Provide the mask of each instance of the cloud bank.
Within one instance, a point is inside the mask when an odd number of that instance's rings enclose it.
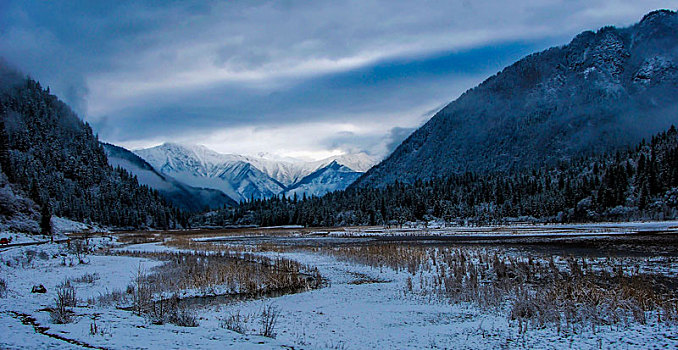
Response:
[[[652,9],[678,6],[675,1],[499,1],[361,1],[229,1],[181,2],[5,1],[0,4],[0,56],[47,85],[92,124],[103,140],[129,147],[144,147],[167,141],[204,144],[219,151],[255,154],[261,152],[317,157],[338,152],[364,151],[382,157],[436,110],[504,66],[529,53],[566,42],[578,32],[610,24],[624,26],[635,22]]]

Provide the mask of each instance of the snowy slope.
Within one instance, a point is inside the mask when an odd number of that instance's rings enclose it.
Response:
[[[8,231],[36,233],[40,231],[39,223],[41,218],[39,206],[23,191],[16,185],[9,182],[5,173],[0,170],[0,231]]]
[[[340,164],[335,160],[326,166],[321,168],[305,177],[300,181],[291,187],[285,192],[289,198],[296,194],[300,199],[304,194],[320,196],[326,193],[344,189],[358,178],[363,173],[357,172],[346,166]]]
[[[322,165],[317,168],[323,167],[335,161],[339,164],[347,167],[356,172],[360,172],[362,173],[367,171],[374,165],[378,162],[378,159],[367,154],[363,152],[359,153],[353,154],[346,154],[332,157],[319,161]]]
[[[157,190],[177,207],[191,211],[204,209],[205,207],[216,208],[223,207],[223,205],[234,205],[238,203],[226,195],[222,192],[214,189],[193,187],[185,184],[169,176],[161,174],[154,169],[151,165],[130,151],[120,147],[108,144],[103,144],[105,150],[107,155],[109,164],[114,167],[121,167],[137,177],[140,184],[145,185]]]
[[[192,186],[210,188],[219,190],[235,200],[240,201],[251,198],[266,198],[279,193],[283,190],[284,186],[244,160],[241,156],[220,154],[210,150],[203,146],[187,146],[169,143],[147,149],[137,150],[136,154],[147,161],[156,169],[163,174],[171,176],[182,182]]]
[[[194,186],[216,189],[239,201],[255,198],[265,198],[280,194],[291,188],[298,194],[319,195],[346,187],[358,177],[338,175],[332,176],[325,174],[322,181],[318,180],[312,185],[301,182],[318,171],[325,173],[324,169],[333,162],[348,169],[344,173],[362,173],[378,161],[364,153],[341,155],[317,161],[308,162],[291,158],[277,158],[266,155],[260,157],[229,154],[221,154],[199,145],[181,145],[173,143],[166,143],[160,146],[134,151],[137,155],[144,159],[163,175],[168,175],[184,183]]]

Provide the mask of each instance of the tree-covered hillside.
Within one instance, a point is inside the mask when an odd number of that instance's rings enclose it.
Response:
[[[661,10],[648,13],[638,24],[625,28],[605,27],[595,32],[587,31],[576,36],[569,44],[530,55],[507,67],[478,86],[468,91],[440,111],[406,140],[386,159],[357,180],[354,186],[380,187],[398,181],[410,183],[463,172],[485,173],[497,170],[523,169],[575,159],[579,155],[622,149],[664,130],[676,122],[678,108],[678,13],[671,11]]]
[[[10,182],[16,185],[45,212],[75,220],[119,227],[175,227],[183,215],[162,200],[157,192],[138,184],[136,178],[119,168],[115,169],[108,165],[106,155],[89,125],[83,123],[69,107],[37,82],[26,78],[6,67],[0,67],[0,167]],[[11,214],[11,209],[2,208],[6,218]]]

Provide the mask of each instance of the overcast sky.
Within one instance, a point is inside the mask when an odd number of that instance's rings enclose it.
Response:
[[[258,1],[166,1],[4,1],[0,2],[0,56],[39,81],[72,106],[99,133],[100,139],[133,149],[155,145],[168,141],[204,145],[220,152],[254,154],[262,152],[294,157],[319,158],[338,153],[364,151],[380,158],[449,101],[526,54],[567,43],[576,33],[606,25],[627,26],[640,20],[645,13],[658,8],[678,8],[678,1],[539,0],[529,1]]]

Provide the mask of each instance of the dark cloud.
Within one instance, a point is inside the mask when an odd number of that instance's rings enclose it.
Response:
[[[439,106],[441,101],[448,102],[469,87],[479,82],[486,76],[495,72],[501,66],[488,64],[479,58],[490,55],[503,64],[507,64],[534,49],[535,45],[512,43],[493,47],[456,53],[447,53],[413,59],[388,61],[345,72],[324,75],[263,92],[259,88],[229,84],[184,92],[180,94],[170,93],[152,97],[150,103],[145,99],[115,111],[116,124],[111,123],[110,129],[101,131],[101,135],[122,141],[150,136],[164,135],[170,137],[183,133],[189,128],[197,132],[206,132],[215,128],[236,127],[251,125],[260,127],[300,123],[311,121],[320,122],[334,121],[338,123],[348,122],[355,123],[384,120],[384,127],[380,135],[365,136],[361,139],[353,138],[357,144],[350,148],[345,141],[341,149],[364,147],[371,142],[377,147],[383,136],[392,126],[388,123],[396,115],[422,106],[428,111],[431,105]],[[433,112],[414,112],[408,118],[410,123],[418,124],[431,117]],[[132,127],[139,124],[155,126],[150,130]],[[332,146],[334,141],[329,139],[325,146]]]

